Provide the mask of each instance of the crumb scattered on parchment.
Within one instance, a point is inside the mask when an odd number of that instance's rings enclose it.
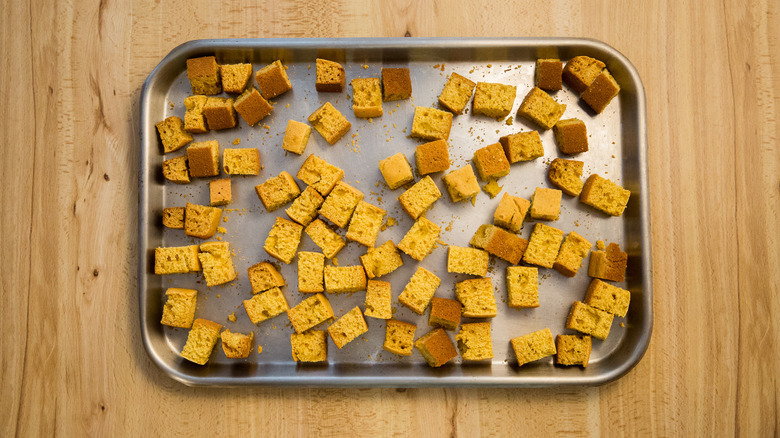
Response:
[[[337,257],[333,257],[332,260],[333,265],[335,266],[339,266],[339,262]]]
[[[222,234],[226,233],[226,229],[224,227],[218,226],[217,228],[217,232],[221,234]]]
[[[262,346],[258,344],[257,348],[258,354],[261,354],[263,352],[263,348]]]
[[[232,322],[236,322],[237,318],[236,317],[235,312],[233,312],[228,316],[228,320]]]
[[[483,191],[484,191],[489,195],[491,199],[493,198],[502,190],[503,186],[499,186],[496,180],[495,179],[491,179],[487,184],[482,187]]]
[[[233,140],[232,144],[234,145],[238,145],[240,142],[240,138],[237,138]]]
[[[603,251],[605,249],[605,245],[603,241],[601,240],[597,240],[596,245],[598,249]]]

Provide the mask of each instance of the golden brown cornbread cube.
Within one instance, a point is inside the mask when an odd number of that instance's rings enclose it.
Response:
[[[255,295],[251,299],[243,301],[243,305],[250,320],[254,325],[259,323],[277,316],[285,312],[289,309],[288,303],[279,287],[274,287],[266,291]]]
[[[355,188],[339,180],[324,202],[319,210],[319,214],[341,228],[347,227],[355,209],[364,196],[362,192]]]
[[[232,202],[231,179],[217,179],[209,182],[210,206],[221,206],[229,204]]]
[[[386,211],[380,208],[361,200],[356,207],[350,222],[346,236],[347,240],[355,241],[367,247],[373,247],[375,243],[382,224],[386,215]]]
[[[191,144],[187,149],[187,155],[189,167],[189,172],[191,177],[207,177],[219,175],[219,147],[218,142],[214,140],[203,142],[196,142]]]
[[[265,99],[271,99],[280,95],[292,89],[292,85],[288,78],[286,71],[280,60],[278,60],[257,71],[255,78],[258,84],[260,91]]]
[[[550,129],[556,124],[563,114],[566,108],[566,104],[560,104],[545,92],[535,86],[525,97],[518,111],[518,115],[534,122],[544,129]]]
[[[253,126],[270,114],[274,107],[253,87],[248,87],[241,95],[237,97],[234,103],[235,110],[249,126]]]
[[[406,254],[419,262],[426,257],[432,250],[439,236],[441,231],[440,227],[423,216],[418,219],[398,244],[398,248]]]
[[[252,344],[254,337],[254,332],[246,334],[230,332],[230,330],[226,330],[221,333],[222,347],[227,358],[247,358],[252,349]]]
[[[277,217],[274,225],[265,241],[264,246],[265,251],[270,255],[287,264],[291,263],[297,251],[303,230],[302,226],[293,222]]]
[[[626,208],[631,192],[613,182],[593,173],[586,181],[580,194],[580,202],[595,208],[613,216],[620,216]]]
[[[563,63],[558,59],[538,59],[536,62],[535,77],[535,85],[544,90],[553,91],[562,90],[562,83]]]
[[[163,161],[162,165],[163,175],[166,180],[179,184],[190,183],[190,176],[188,166],[188,160],[186,156],[181,156]]]
[[[591,337],[586,335],[582,336],[574,335],[556,335],[556,348],[557,352],[555,362],[559,365],[564,365],[568,366],[579,365],[586,369],[589,362],[589,358],[592,347],[592,342]]]
[[[418,106],[415,109],[411,134],[412,137],[419,138],[426,140],[436,140],[438,139],[447,140],[450,133],[452,121],[452,113],[431,108]]]
[[[537,187],[531,199],[531,205],[529,211],[530,216],[535,219],[546,220],[557,220],[560,214],[561,198],[561,191],[556,189],[541,188]]]
[[[280,272],[271,263],[265,262],[260,262],[248,268],[248,277],[249,277],[253,294],[256,294],[270,289],[274,287],[281,287],[285,285],[285,281]]]
[[[387,184],[391,190],[394,190],[401,186],[413,181],[414,177],[411,167],[406,157],[403,153],[400,152],[396,154],[379,161],[379,168]]]
[[[386,324],[386,333],[385,340],[383,344],[383,349],[398,355],[407,356],[411,355],[414,342],[414,336],[416,329],[416,325],[393,319],[389,319]]]
[[[410,98],[412,94],[412,85],[410,76],[410,72],[408,68],[382,68],[382,81],[384,101],[389,101],[404,100]]]
[[[440,172],[446,170],[450,167],[450,162],[447,143],[443,140],[436,140],[417,146],[415,153],[415,157],[417,172],[421,175],[426,175],[432,173]]]
[[[329,293],[348,293],[360,291],[366,289],[366,276],[363,266],[346,266],[342,267],[330,266],[325,266],[324,271],[324,276],[325,290]]]
[[[338,182],[343,178],[344,174],[343,170],[314,155],[310,155],[303,164],[296,176],[299,179],[316,190],[323,196],[327,196]]]
[[[380,82],[380,78],[358,78],[350,80],[353,90],[353,111],[356,117],[364,118],[377,117],[382,116],[383,112],[382,105],[382,95]]]
[[[487,252],[480,249],[454,246],[450,245],[448,248],[447,271],[451,273],[460,273],[484,277],[487,273],[489,261],[489,256]]]
[[[485,181],[502,177],[508,175],[510,170],[509,163],[505,155],[502,147],[500,143],[495,143],[479,149],[474,153],[473,161],[476,167],[481,180]]]
[[[463,304],[462,315],[466,317],[481,318],[491,318],[497,316],[497,309],[492,282],[491,278],[477,278],[463,281],[456,283],[456,298]]]
[[[630,291],[614,286],[598,279],[593,279],[588,288],[585,299],[585,303],[595,308],[620,317],[624,317],[627,313],[630,301]]]
[[[539,307],[538,273],[538,269],[534,267],[508,266],[506,272],[506,280],[508,296],[507,306],[514,308],[532,308]]]
[[[184,227],[186,235],[203,239],[211,238],[216,232],[217,227],[221,218],[222,213],[222,209],[194,204],[187,202],[185,210],[185,223]]]
[[[268,212],[274,211],[293,201],[301,192],[297,184],[291,175],[283,170],[278,176],[270,178],[260,185],[255,186],[256,193]]]
[[[179,117],[171,116],[162,121],[157,123],[156,127],[163,146],[164,153],[174,152],[193,140],[193,137],[185,131],[183,122]]]
[[[327,226],[323,221],[316,219],[305,228],[306,233],[318,247],[322,250],[324,255],[329,259],[335,257],[338,253],[346,244],[343,238]]]
[[[442,195],[434,181],[430,176],[426,176],[411,187],[398,197],[398,199],[403,209],[415,220],[424,214]]]
[[[346,82],[345,70],[342,65],[336,62],[319,58],[316,58],[316,76],[315,89],[319,92],[342,92]]]
[[[165,293],[167,299],[163,309],[161,324],[173,327],[186,328],[192,328],[197,301],[197,290],[192,289],[172,288],[168,288]]]
[[[223,150],[223,169],[226,174],[237,175],[258,175],[260,168],[260,158],[258,148],[235,149],[227,148]]]
[[[283,149],[299,155],[303,154],[311,134],[311,128],[309,125],[293,120],[289,120],[286,129],[282,145]]]
[[[606,251],[592,251],[589,263],[588,276],[610,281],[621,282],[625,280],[625,274],[627,267],[627,253],[621,251],[617,243],[611,243],[607,246]]]
[[[572,196],[578,196],[581,192],[584,184],[581,178],[583,172],[584,162],[557,158],[551,162],[548,172],[548,177],[553,185],[559,188],[562,192]]]
[[[308,185],[301,194],[293,202],[290,207],[285,210],[288,216],[291,219],[304,226],[309,225],[316,217],[319,209],[324,201],[324,199],[315,189]]]
[[[206,283],[209,287],[227,283],[234,280],[237,276],[232,260],[229,242],[207,242],[200,245],[200,252],[198,256]]]
[[[327,360],[327,333],[323,331],[312,330],[304,333],[291,333],[291,352],[293,360],[297,362],[322,362]]]
[[[605,66],[603,62],[587,56],[577,56],[568,61],[562,73],[563,80],[577,93],[583,93],[591,84],[600,73]]]
[[[184,99],[185,109],[184,129],[188,132],[193,133],[205,133],[209,131],[203,113],[203,109],[208,99],[208,97],[204,95],[196,95],[192,96],[189,96]]]
[[[474,82],[456,73],[452,73],[446,83],[438,100],[441,105],[450,111],[458,115],[462,114],[465,107],[470,99],[476,85]]]
[[[317,130],[330,145],[334,144],[350,130],[351,124],[330,102],[326,102],[309,116],[307,120],[315,130]]]
[[[558,147],[561,152],[565,154],[574,154],[589,151],[588,143],[587,128],[583,121],[579,119],[573,118],[558,121],[553,128],[555,139]]]
[[[460,168],[449,173],[442,178],[453,202],[459,202],[466,199],[470,199],[479,193],[480,187],[472,168],[471,165],[468,164]]]
[[[253,69],[251,64],[245,63],[238,64],[224,64],[220,66],[220,71],[223,89],[226,93],[239,94],[243,92],[251,78]]]
[[[573,230],[565,239],[561,247],[553,268],[566,277],[574,277],[582,264],[583,259],[588,256],[592,244]]]
[[[516,264],[520,261],[528,246],[528,241],[514,234],[497,227],[490,231],[490,235],[484,247],[485,251],[502,259],[507,261],[512,264]]]
[[[320,253],[308,252],[302,251],[298,253],[298,268],[297,272],[298,280],[298,290],[302,293],[315,293],[324,291],[324,276],[325,256]]]
[[[529,239],[529,243],[522,260],[527,263],[548,268],[552,268],[557,257],[563,238],[563,232],[560,230],[541,223],[537,223]]]
[[[502,197],[494,213],[494,224],[504,228],[514,233],[518,233],[521,229],[523,222],[531,204],[528,200],[505,193]]]
[[[477,230],[472,238],[469,243],[473,246],[480,249],[485,249],[488,243],[498,228],[494,225],[490,224],[482,224]]]
[[[494,118],[502,118],[508,115],[512,109],[516,95],[516,86],[495,83],[477,82],[473,103],[473,114],[479,114]]]
[[[603,341],[608,337],[613,319],[613,315],[604,311],[592,307],[579,301],[574,301],[566,322],[566,328],[575,330],[592,336]]]
[[[203,365],[207,363],[219,337],[222,325],[211,321],[199,318],[194,321],[186,342],[180,356],[196,364]]]
[[[192,94],[214,95],[218,94],[222,91],[220,80],[220,70],[218,65],[214,56],[206,56],[204,57],[188,59],[186,62],[187,66],[187,75],[191,85]]]
[[[288,317],[293,327],[297,333],[302,333],[323,322],[334,317],[332,308],[327,298],[321,293],[317,293],[287,311]]]
[[[430,367],[439,367],[443,365],[447,362],[455,358],[458,354],[454,346],[444,330],[440,328],[438,328],[421,337],[415,342],[415,346],[420,352]]]
[[[386,320],[392,318],[392,309],[391,305],[392,299],[391,285],[389,282],[374,280],[369,280],[367,284],[365,304],[365,316]]]
[[[184,229],[185,207],[171,207],[163,209],[162,222],[164,227],[175,229]]]
[[[430,302],[442,281],[436,275],[424,268],[419,266],[408,282],[399,297],[399,302],[409,308],[416,313],[422,315]]]
[[[499,141],[504,150],[504,154],[510,163],[515,163],[521,161],[529,161],[544,156],[544,151],[540,135],[537,131],[527,131],[500,137]]]
[[[328,327],[328,332],[335,345],[340,349],[359,336],[367,332],[368,328],[362,313],[359,307],[354,307]]]
[[[201,270],[201,266],[198,257],[199,249],[198,245],[189,245],[191,246],[171,247],[159,247],[155,249],[155,263],[154,272],[158,275],[196,272]]]
[[[544,329],[514,338],[510,341],[518,362],[518,366],[556,354],[556,349],[553,337],[548,327]]]
[[[616,81],[605,68],[582,94],[582,99],[597,113],[601,113],[611,101],[619,93],[620,88]]]
[[[492,359],[494,357],[492,343],[491,331],[489,322],[475,323],[463,324],[460,330],[456,336],[456,340],[463,360],[471,360],[475,361]]]
[[[437,297],[433,297],[431,301],[431,309],[429,317],[429,326],[436,327],[440,327],[446,330],[455,330],[460,323],[461,319],[462,307],[460,302],[455,300]]]
[[[361,263],[365,270],[366,274],[370,279],[377,278],[390,273],[394,271],[398,268],[403,265],[403,261],[394,243],[390,239],[383,244],[375,248],[368,248],[366,253],[360,257]]]
[[[233,98],[212,97],[208,97],[207,101],[203,108],[203,114],[210,130],[218,130],[232,128],[236,126],[237,122]]]

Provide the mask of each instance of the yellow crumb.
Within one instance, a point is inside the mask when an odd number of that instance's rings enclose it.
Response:
[[[484,187],[483,185],[483,191],[484,191],[489,195],[491,199],[493,198],[502,190],[503,186],[499,186],[496,180],[495,179],[491,179]]]
[[[223,222],[227,223],[228,222],[228,218],[227,216],[223,216]]]
[[[271,129],[269,125],[268,124],[264,124],[263,126],[266,130],[270,130]]]
[[[625,325],[622,321],[620,324],[621,327],[625,327]]]
[[[396,220],[392,217],[388,217],[387,222],[387,226],[390,227],[395,226],[396,224]]]
[[[475,195],[471,197],[471,200],[472,206],[475,206],[476,199],[476,195]]]
[[[332,262],[334,266],[338,266],[339,264],[338,259],[337,257],[333,257]]]
[[[365,63],[362,67],[364,68],[362,69],[367,69],[370,67],[366,64]]]
[[[222,234],[226,233],[226,229],[224,227],[218,226],[217,228],[217,232]]]
[[[221,298],[221,294],[217,294],[217,297],[218,299]]]
[[[598,249],[599,250],[603,251],[605,249],[605,245],[603,241],[601,240],[597,240],[596,245]]]
[[[258,354],[261,354],[263,352],[263,348],[262,346],[258,344],[257,348],[258,352]]]
[[[228,316],[228,320],[232,322],[236,322],[237,318],[236,317],[235,312],[233,312]]]
[[[215,236],[215,239],[219,241],[222,241],[222,237],[220,236]]]
[[[240,142],[240,138],[237,138],[233,140],[232,144],[234,145],[238,145]]]

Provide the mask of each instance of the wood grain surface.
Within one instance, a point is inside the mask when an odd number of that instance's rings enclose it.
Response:
[[[294,435],[329,436],[353,430],[365,436],[589,435],[632,436],[779,436],[780,381],[780,153],[777,121],[780,90],[780,3],[771,0],[702,2],[485,1],[472,3],[347,0],[239,3],[195,0],[150,1],[78,0],[55,2],[10,0],[0,15],[0,52],[7,63],[0,71],[0,142],[3,150],[0,231],[3,255],[0,336],[0,434],[24,436]],[[147,357],[140,339],[136,282],[138,104],[143,79],[172,48],[194,38],[271,37],[406,36],[567,36],[599,38],[621,51],[637,66],[647,91],[656,327],[647,354],[634,370],[618,381],[596,388],[536,389],[299,389],[282,388],[190,389],[165,377]]]

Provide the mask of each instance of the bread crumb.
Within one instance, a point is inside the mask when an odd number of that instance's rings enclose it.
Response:
[[[362,67],[367,70],[369,67],[367,64],[364,64]]]
[[[226,233],[226,229],[224,227],[218,226],[217,228],[217,232],[222,234]]]
[[[472,206],[475,206],[476,200],[476,195],[474,196],[472,196],[471,199]]]
[[[223,222],[227,223],[228,222],[228,218],[227,216],[223,216]]]
[[[509,116],[505,121],[506,125],[513,125],[513,116]]]
[[[216,295],[218,299],[221,298],[221,294],[218,294]]]
[[[491,199],[493,198],[502,190],[503,186],[498,185],[496,180],[492,178],[489,182],[482,187],[483,191],[484,191],[489,195]]]
[[[237,138],[233,140],[232,144],[234,145],[238,145],[240,142],[240,138]]]
[[[263,352],[263,348],[262,346],[258,344],[257,348],[258,352],[258,354],[261,354]]]
[[[625,327],[625,325],[622,321],[620,324],[621,327]]]
[[[339,262],[337,257],[333,257],[332,260],[333,265],[335,266],[339,266]]]
[[[596,245],[598,249],[599,250],[603,251],[605,249],[605,245],[603,241],[601,240],[597,240]]]
[[[228,316],[228,320],[232,322],[236,322],[237,318],[236,317],[235,312],[233,312]]]

